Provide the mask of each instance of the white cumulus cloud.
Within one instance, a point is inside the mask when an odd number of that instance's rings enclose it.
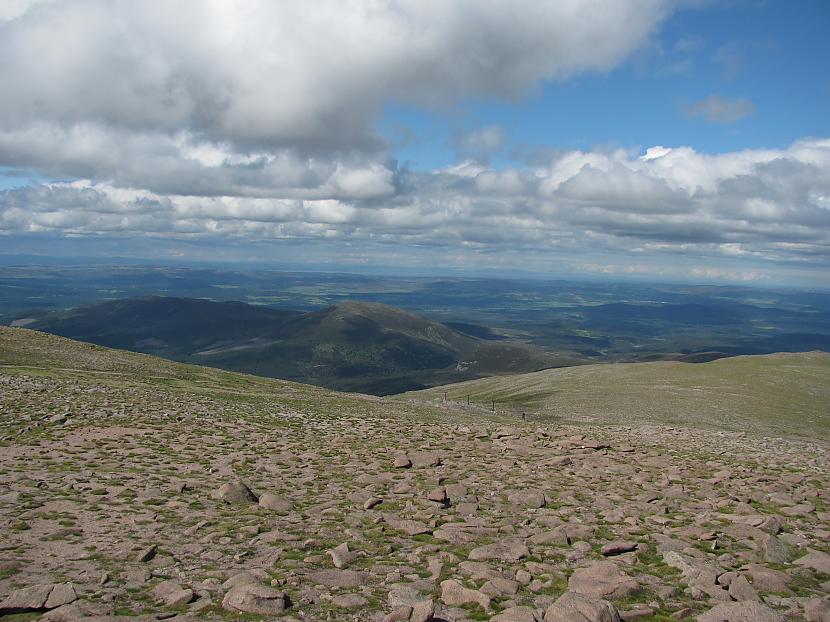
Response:
[[[0,231],[9,234],[31,231],[95,235],[116,231],[129,235],[183,234],[207,238],[218,235],[261,240],[296,237],[433,246],[472,245],[497,249],[545,249],[573,253],[609,251],[711,255],[783,261],[830,260],[830,214],[825,197],[830,196],[830,139],[800,140],[786,149],[742,151],[713,155],[699,153],[689,147],[661,148],[661,156],[646,159],[626,150],[563,153],[546,167],[496,170],[479,165],[455,167],[429,172],[400,174],[395,190],[386,194],[384,170],[351,173],[335,170],[326,182],[340,187],[337,192],[351,198],[171,195],[88,180],[15,189],[0,193]],[[378,191],[362,196],[357,190],[376,186]]]
[[[320,0],[314,3],[258,0],[14,0],[0,6],[0,166],[68,181],[0,191],[0,235],[135,236],[246,240],[300,239],[500,251],[672,253],[775,260],[830,262],[830,139],[803,139],[786,148],[707,154],[686,146],[651,146],[644,154],[624,149],[561,152],[543,164],[495,168],[491,161],[506,143],[505,129],[490,124],[458,136],[455,146],[462,161],[439,171],[415,172],[399,168],[375,126],[388,103],[444,108],[475,96],[515,100],[546,80],[565,79],[577,73],[613,69],[646,43],[675,5],[671,0],[516,0],[510,3],[475,0]],[[753,112],[752,102],[712,96],[687,110],[714,122],[734,122]]]
[[[45,0],[41,2],[16,0],[0,13],[0,165],[23,167],[56,176],[96,178],[173,194],[304,195],[359,196],[389,191],[376,166],[385,164],[385,143],[373,125],[389,101],[442,107],[471,96],[517,97],[543,80],[614,67],[645,41],[670,10],[669,0],[595,0],[487,2],[472,0],[320,0],[315,2],[196,0]],[[498,130],[488,129],[469,139],[476,150],[497,148]],[[323,170],[329,162],[339,173]],[[363,178],[367,189],[354,187]]]

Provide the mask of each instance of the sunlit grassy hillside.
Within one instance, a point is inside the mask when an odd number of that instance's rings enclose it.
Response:
[[[448,399],[465,405],[468,396],[473,404],[500,409],[513,409],[557,417],[569,421],[582,420],[620,424],[651,423],[700,426],[830,439],[830,353],[810,352],[735,357],[699,364],[668,362],[590,365],[483,379],[404,394],[407,399],[443,400],[445,393]]]

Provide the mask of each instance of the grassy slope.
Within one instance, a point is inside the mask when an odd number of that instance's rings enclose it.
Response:
[[[386,394],[501,373],[520,373],[574,362],[520,343],[480,340],[418,315],[377,303],[345,302],[323,310],[305,313],[284,311],[239,303],[163,297],[144,297],[103,303],[49,314],[29,327],[110,347],[128,349],[189,363],[319,385],[342,390]]]
[[[93,373],[101,383],[112,385],[142,385],[167,390],[209,395],[213,398],[254,405],[261,400],[275,400],[287,406],[323,414],[344,409],[380,416],[406,413],[453,418],[459,415],[476,415],[476,411],[454,413],[409,401],[440,399],[446,390],[451,400],[464,400],[468,393],[477,403],[517,404],[530,411],[570,421],[592,420],[599,423],[689,425],[830,440],[830,353],[810,353],[739,357],[698,364],[667,362],[584,366],[478,380],[407,394],[399,401],[335,392],[313,386],[228,372],[212,368],[175,363],[151,356],[110,349],[21,328],[0,328],[0,372],[4,367],[28,374],[70,378]]]
[[[0,372],[21,373],[26,375],[69,380],[94,378],[95,382],[108,386],[123,388],[135,387],[141,391],[155,391],[162,396],[201,395],[243,408],[239,415],[266,402],[270,410],[275,402],[287,408],[298,408],[306,412],[323,414],[343,408],[380,416],[386,408],[392,414],[402,409],[385,404],[370,396],[340,393],[315,386],[243,374],[207,367],[178,363],[148,355],[98,346],[28,329],[0,327]]]
[[[819,352],[738,357],[697,364],[670,362],[592,365],[477,380],[404,394],[407,399],[442,399],[446,391],[450,400],[464,402],[468,394],[474,403],[489,405],[494,399],[500,407],[512,407],[567,420],[590,420],[595,422],[624,424],[659,423],[682,426],[720,427],[724,429],[818,438],[830,441],[830,354]]]

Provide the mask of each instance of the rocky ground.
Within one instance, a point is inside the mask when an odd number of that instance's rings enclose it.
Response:
[[[659,426],[575,426],[354,396],[166,363],[138,355],[114,354],[24,330],[0,333],[0,516],[0,614],[4,622],[42,618],[56,622],[79,618],[351,620],[551,622],[681,620],[717,621],[830,620],[830,454],[825,443],[731,432]]]

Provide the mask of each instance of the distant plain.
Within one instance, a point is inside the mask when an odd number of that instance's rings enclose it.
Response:
[[[458,277],[386,276],[326,273],[112,265],[45,266],[41,265],[8,265],[0,267],[0,324],[27,326],[97,343],[231,370],[308,382],[333,388],[384,395],[493,375],[591,363],[659,361],[703,362],[727,356],[781,352],[830,351],[830,292],[733,287]],[[127,300],[150,295],[183,299],[176,309]],[[374,303],[395,307],[382,311]],[[209,305],[204,301],[223,302],[228,305]]]

